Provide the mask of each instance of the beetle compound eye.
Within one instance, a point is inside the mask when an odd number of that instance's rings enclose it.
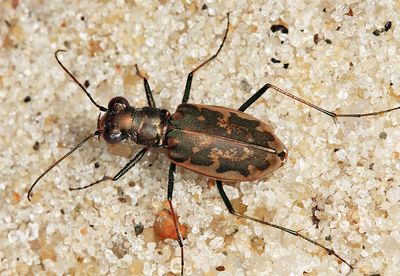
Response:
[[[123,97],[113,97],[115,98],[111,99],[108,105],[108,107],[109,111],[114,113],[118,113],[122,110],[130,106],[128,101]]]

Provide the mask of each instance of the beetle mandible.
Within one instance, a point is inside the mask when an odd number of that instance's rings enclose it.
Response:
[[[142,147],[124,167],[113,177],[105,176],[101,179],[83,187],[69,189],[74,190],[84,189],[107,180],[116,181],[139,162],[150,148],[166,148],[168,157],[171,162],[169,168],[167,199],[177,233],[181,254],[181,275],[184,267],[183,242],[177,226],[177,221],[172,202],[174,179],[177,165],[205,176],[215,181],[217,188],[228,211],[233,215],[269,226],[301,238],[325,250],[352,268],[351,264],[333,250],[316,241],[309,238],[297,231],[237,212],[233,207],[224,190],[223,182],[230,182],[253,181],[261,178],[284,165],[287,158],[287,150],[269,125],[244,112],[269,89],[282,94],[311,107],[331,117],[335,120],[339,117],[359,117],[372,116],[389,112],[399,109],[398,107],[376,112],[347,114],[331,112],[302,99],[274,85],[267,83],[237,109],[215,106],[188,103],[190,95],[192,80],[195,72],[218,56],[227,38],[230,23],[228,12],[226,29],[221,43],[215,54],[199,65],[188,74],[182,101],[173,114],[165,109],[157,108],[147,79],[140,72],[139,68],[135,64],[137,73],[143,80],[148,106],[140,108],[134,108],[124,97],[116,97],[110,100],[107,108],[96,103],[88,91],[84,87],[61,62],[58,55],[66,50],[57,50],[54,55],[58,63],[77,85],[83,90],[94,105],[104,114],[98,118],[96,131],[84,139],[42,173],[34,182],[29,189],[27,196],[30,201],[33,189],[43,176],[87,141],[95,136],[102,137],[108,144],[115,144],[127,140],[131,140]]]

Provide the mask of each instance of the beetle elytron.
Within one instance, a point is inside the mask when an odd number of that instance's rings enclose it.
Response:
[[[30,201],[33,188],[44,175],[88,140],[96,136],[102,137],[107,143],[114,144],[128,139],[144,147],[113,177],[105,176],[101,179],[86,186],[77,188],[70,188],[70,190],[83,189],[107,180],[116,181],[139,162],[149,148],[166,148],[170,161],[167,198],[177,233],[179,245],[181,249],[181,271],[183,275],[184,260],[182,239],[177,227],[177,220],[173,209],[172,200],[174,181],[174,175],[177,165],[196,172],[216,181],[216,185],[224,203],[231,214],[269,226],[299,237],[322,248],[352,268],[353,267],[333,250],[307,237],[296,231],[239,213],[233,207],[224,190],[222,183],[227,182],[251,181],[259,179],[282,166],[287,158],[287,151],[270,126],[243,112],[250,106],[270,88],[276,91],[313,108],[335,119],[339,117],[360,117],[377,115],[399,109],[398,107],[382,111],[359,114],[339,114],[328,111],[293,95],[271,84],[266,84],[236,110],[224,107],[194,104],[187,103],[190,95],[192,79],[196,71],[217,57],[225,42],[229,28],[229,14],[228,12],[226,30],[221,44],[215,54],[198,66],[188,74],[182,102],[172,115],[168,110],[157,108],[148,82],[136,66],[137,73],[143,80],[148,106],[141,108],[132,107],[124,97],[115,97],[109,103],[107,108],[96,103],[85,88],[66,68],[58,58],[58,54],[65,50],[56,50],[55,55],[56,60],[64,70],[81,88],[100,111],[106,113],[97,121],[97,130],[74,147],[39,176],[29,189],[27,197]]]

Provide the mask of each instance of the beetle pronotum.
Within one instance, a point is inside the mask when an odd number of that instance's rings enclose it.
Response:
[[[270,126],[244,112],[269,89],[280,93],[321,112],[331,117],[335,120],[339,117],[361,117],[378,115],[400,109],[400,107],[374,112],[349,114],[335,113],[324,109],[300,98],[274,85],[267,83],[236,110],[224,107],[194,104],[188,104],[192,81],[195,72],[217,57],[223,46],[227,37],[229,29],[229,14],[228,12],[226,29],[221,44],[215,54],[199,65],[188,74],[182,101],[174,113],[170,114],[168,110],[157,108],[148,81],[140,72],[136,65],[137,74],[143,79],[148,106],[141,108],[132,107],[124,97],[116,97],[110,100],[107,108],[95,102],[91,95],[85,88],[62,63],[59,58],[59,53],[66,50],[57,50],[54,55],[58,63],[71,78],[86,94],[91,101],[101,112],[106,112],[97,120],[97,130],[84,139],[42,173],[34,182],[28,191],[27,198],[31,200],[32,191],[40,179],[59,163],[90,139],[96,136],[102,137],[108,144],[115,144],[128,139],[134,142],[142,147],[124,167],[114,177],[106,176],[86,186],[69,189],[74,190],[84,189],[108,180],[116,181],[141,160],[149,148],[166,148],[168,157],[171,161],[169,169],[167,198],[181,250],[181,274],[184,267],[183,242],[177,226],[176,216],[173,208],[172,199],[176,165],[183,167],[210,178],[215,182],[224,203],[229,212],[233,215],[272,227],[301,238],[323,249],[352,268],[351,264],[333,250],[316,241],[309,238],[297,231],[237,212],[233,207],[223,188],[223,182],[230,182],[253,181],[261,178],[282,166],[287,158],[287,151],[284,145],[274,133]]]

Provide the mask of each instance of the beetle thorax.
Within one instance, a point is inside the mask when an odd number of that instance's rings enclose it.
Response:
[[[132,139],[136,144],[144,145],[150,147],[160,147],[165,145],[165,136],[167,128],[167,122],[170,115],[168,111],[164,109],[160,109],[152,107],[144,107],[136,109],[133,115],[132,130]]]

